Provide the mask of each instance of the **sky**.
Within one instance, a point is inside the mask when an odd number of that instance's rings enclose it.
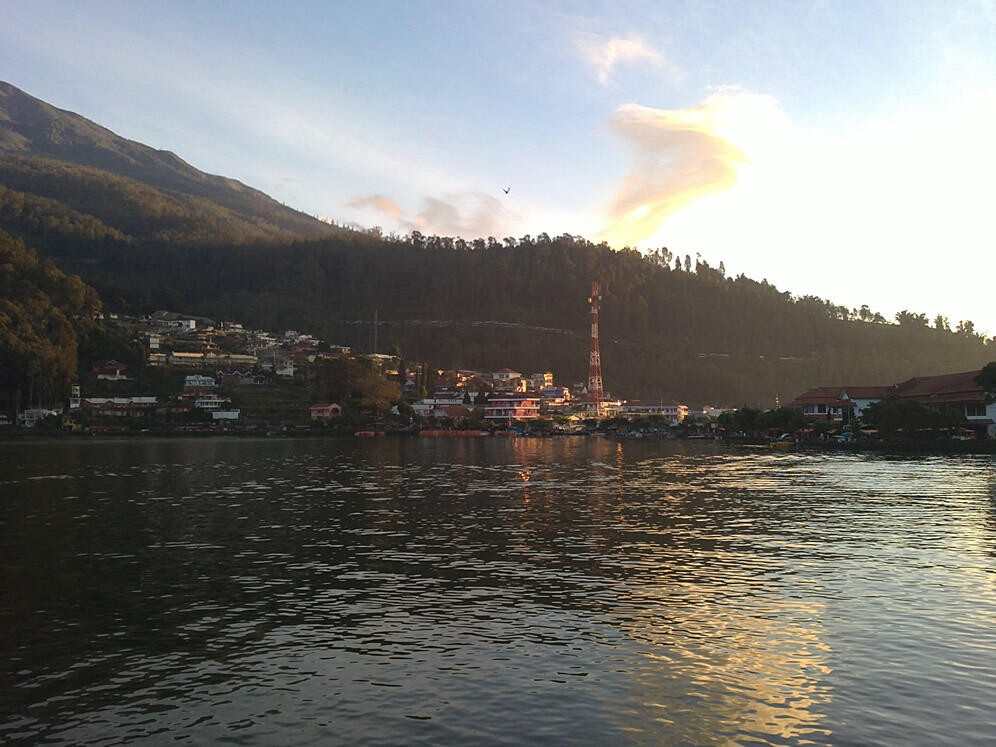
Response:
[[[890,318],[900,309],[974,322],[978,330],[996,336],[996,0],[834,0],[529,2],[184,2],[0,2],[0,78],[56,106],[77,112],[125,137],[174,152],[199,169],[239,179],[302,211],[358,226],[473,238],[565,233],[647,250],[664,247],[802,295],[813,294],[853,308],[866,304]]]

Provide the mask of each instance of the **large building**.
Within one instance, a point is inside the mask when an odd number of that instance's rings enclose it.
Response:
[[[889,397],[902,401],[915,402],[932,410],[960,414],[964,419],[963,425],[975,431],[981,437],[996,437],[996,403],[987,402],[986,394],[974,380],[980,374],[979,370],[966,372],[925,377],[914,377],[898,384],[883,386],[847,386],[814,388],[797,397],[788,407],[801,410],[806,415],[824,418],[832,422],[844,424],[858,420],[869,405]]]
[[[496,396],[487,402],[485,409],[485,419],[504,422],[533,420],[539,418],[539,399],[535,397],[515,396],[508,396],[504,397]]]
[[[664,417],[669,425],[678,425],[688,416],[689,408],[685,405],[675,402],[652,405],[624,405],[621,409],[621,415],[631,420],[642,417],[651,416],[657,416]]]

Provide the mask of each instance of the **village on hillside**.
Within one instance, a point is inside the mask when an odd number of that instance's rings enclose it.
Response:
[[[953,439],[996,438],[996,404],[976,380],[979,371],[911,379],[887,385],[818,387],[801,394],[784,407],[768,411],[710,406],[693,408],[673,400],[648,403],[619,400],[601,390],[600,362],[594,337],[590,380],[567,385],[556,380],[553,371],[525,373],[506,367],[494,371],[456,370],[406,362],[401,352],[362,354],[296,330],[277,332],[251,329],[241,324],[163,311],[140,317],[107,313],[103,322],[129,344],[130,360],[95,360],[79,377],[64,401],[0,416],[0,426],[76,433],[267,433],[321,432],[378,435],[389,432],[429,435],[485,435],[496,432],[536,435],[579,434],[598,431],[626,437],[715,436],[818,438],[842,443],[880,435],[879,428],[866,424],[877,407],[883,433],[927,427]],[[909,421],[911,408],[919,408],[920,422]],[[882,412],[886,402],[906,413]]]

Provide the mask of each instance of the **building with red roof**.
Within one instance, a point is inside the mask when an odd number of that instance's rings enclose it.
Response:
[[[996,403],[988,402],[986,394],[975,380],[980,370],[924,377],[914,377],[898,384],[879,386],[818,387],[807,391],[791,402],[788,407],[801,410],[808,416],[823,417],[832,422],[847,423],[860,418],[863,410],[873,403],[889,397],[909,402],[915,402],[933,410],[960,413],[964,419],[964,425],[976,431],[978,435],[992,437],[996,434]]]

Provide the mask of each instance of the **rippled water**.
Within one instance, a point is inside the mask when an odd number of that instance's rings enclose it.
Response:
[[[0,742],[307,744],[696,743],[979,744],[996,736],[996,463],[991,457],[901,459],[852,455],[796,455],[667,442],[495,439],[265,440],[210,439],[0,444],[0,651]]]

